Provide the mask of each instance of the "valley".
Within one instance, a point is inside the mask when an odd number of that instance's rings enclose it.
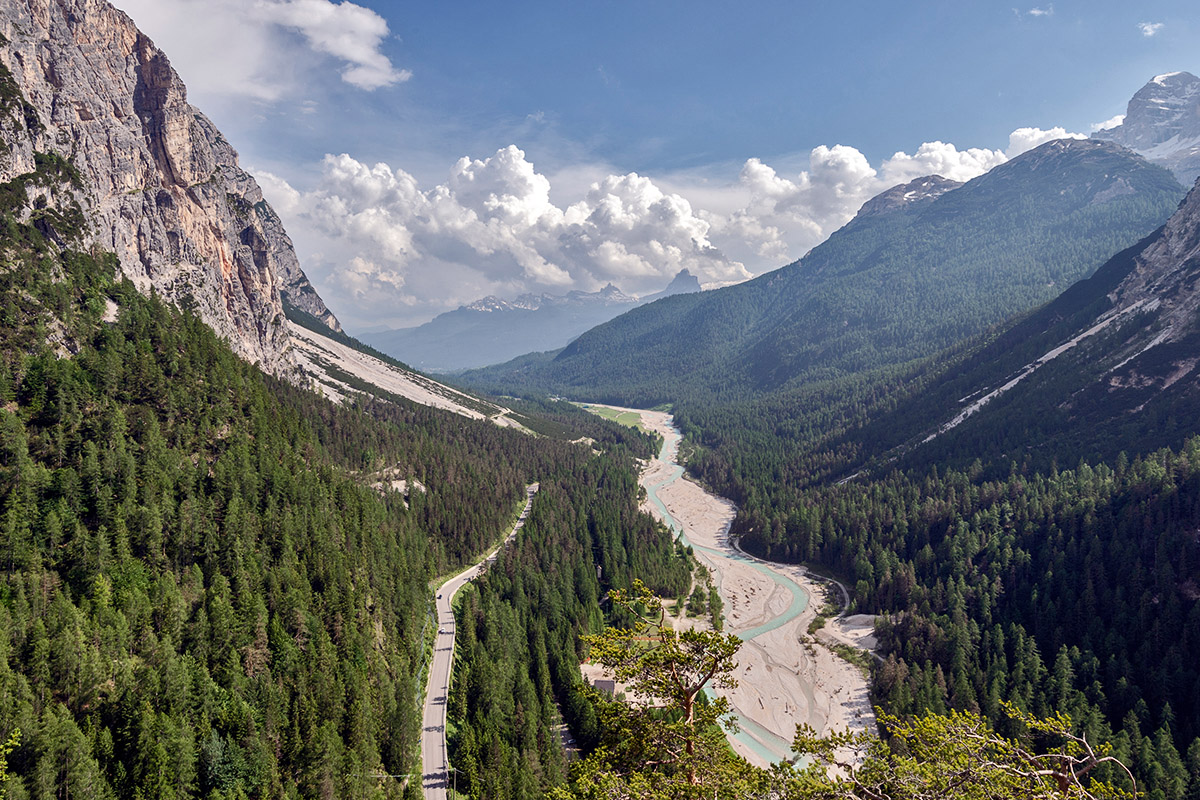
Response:
[[[433,640],[433,654],[428,666],[422,717],[422,763],[421,784],[425,800],[442,800],[450,795],[454,783],[450,770],[449,755],[446,743],[447,701],[454,654],[456,624],[452,606],[456,595],[463,586],[477,577],[498,559],[500,549],[507,545],[520,531],[529,515],[539,485],[535,483],[526,487],[527,499],[517,519],[503,541],[478,563],[451,577],[439,586],[435,598],[435,610],[432,618],[437,627]]]
[[[668,526],[680,541],[693,549],[699,562],[710,570],[723,602],[724,629],[743,640],[735,673],[739,686],[720,692],[731,701],[741,731],[728,737],[735,751],[760,768],[793,757],[791,743],[797,724],[809,724],[818,732],[871,729],[874,720],[865,675],[807,633],[825,589],[800,566],[764,562],[741,553],[727,535],[735,512],[732,505],[684,477],[684,468],[677,463],[680,435],[668,413],[613,407],[587,406],[614,411],[625,425],[639,423],[664,438],[661,450],[644,468],[640,480],[648,495],[642,507]],[[862,619],[841,637],[855,636],[861,645]],[[694,617],[682,617],[680,625],[698,624]],[[828,628],[840,628],[839,617],[826,622]]]
[[[1019,127],[999,149],[930,142],[877,163],[850,145],[815,145],[788,176],[752,156],[736,176],[702,154],[660,161],[670,142],[649,135],[632,161],[620,125],[591,127],[592,144],[558,139],[572,122],[512,81],[522,103],[503,127],[475,92],[482,59],[434,79],[429,60],[467,37],[431,42],[419,25],[392,36],[375,0],[195,4],[129,0],[0,0],[0,800],[155,798],[222,800],[829,800],[1015,797],[1197,800],[1200,782],[1200,182],[1200,80],[1185,71],[1157,75],[1093,135]],[[181,66],[226,132],[194,104],[166,52],[133,22],[141,3],[192,29],[201,4],[228,43],[218,58],[251,53],[261,70],[280,60],[292,86]],[[424,141],[358,124],[369,96],[378,122],[396,109],[430,124]],[[432,141],[466,126],[478,135],[442,179]],[[450,126],[410,104],[450,91],[465,116]],[[269,127],[270,149],[247,150],[263,184],[242,167],[232,140]],[[601,82],[644,112],[660,102],[634,96],[615,71]],[[632,690],[618,701],[588,682],[604,670]],[[511,136],[534,138],[481,157],[473,149]],[[1053,25],[1053,7],[1028,12],[1022,24]],[[253,110],[222,91],[254,84]],[[383,331],[372,348],[341,328]],[[419,177],[380,159],[422,160]],[[481,24],[480,59],[501,28]],[[1164,24],[1142,22],[1144,46]],[[443,380],[421,370],[466,370]]]

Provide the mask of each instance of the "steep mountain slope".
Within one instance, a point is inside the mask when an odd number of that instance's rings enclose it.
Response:
[[[1112,253],[1144,236],[1167,218],[1184,192],[1168,172],[1109,142],[1064,140],[1047,143],[958,188],[924,179],[869,202],[862,213],[799,262],[746,283],[703,294],[678,297],[632,311],[579,337],[556,356],[468,374],[463,379],[482,385],[521,385],[592,398],[651,404],[676,400],[735,399],[902,363],[925,356],[1055,296],[1064,287],[1086,275]]]
[[[1093,138],[1110,140],[1134,150],[1153,162],[1169,168],[1184,185],[1190,185],[1200,174],[1200,78],[1186,72],[1176,72],[1155,76],[1132,97],[1121,125],[1094,133]]]
[[[685,269],[662,291],[643,298],[636,298],[625,294],[611,284],[596,292],[573,291],[564,296],[524,294],[511,302],[491,296],[443,314],[420,326],[363,335],[363,340],[380,350],[423,369],[445,372],[480,367],[505,361],[525,353],[562,347],[583,332],[640,305],[673,295],[700,291],[699,281]]]
[[[879,393],[866,426],[832,439],[748,435],[744,426],[695,461],[696,471],[740,501],[731,531],[750,552],[777,560],[814,562],[847,578],[860,611],[888,614],[878,631],[884,660],[875,674],[874,699],[895,713],[919,713],[932,708],[979,708],[995,718],[1004,700],[1066,712],[1091,741],[1110,740],[1150,795],[1184,797],[1200,788],[1200,774],[1182,766],[1200,755],[1200,669],[1192,655],[1200,642],[1200,256],[1200,188],[1195,188],[1161,229],[1119,254],[1053,301],[969,346],[961,345]]]
[[[16,0],[0,5],[0,57],[10,110],[4,127],[0,182],[35,171],[35,154],[53,152],[71,160],[79,177],[74,194],[88,222],[81,231],[87,244],[117,254],[122,272],[141,289],[192,308],[244,357],[279,375],[294,371],[281,297],[336,329],[339,325],[305,278],[286,233],[253,179],[238,166],[237,154],[206,117],[186,101],[186,90],[166,57],[122,12],[99,0]],[[16,89],[23,99],[11,106]]]
[[[962,358],[945,377],[916,398],[853,436],[860,442],[894,447],[906,439],[904,463],[954,463],[977,458],[996,460],[1004,469],[1010,460],[1046,467],[1056,458],[1060,463],[1114,458],[1121,450],[1136,452],[1161,446],[1178,446],[1197,430],[1195,411],[1200,403],[1200,192],[1195,187],[1161,230],[1107,262],[1094,276],[1071,287],[1061,297],[1010,327],[981,349]]]
[[[5,756],[7,797],[418,797],[420,786],[396,778],[414,770],[420,726],[417,699],[428,634],[429,585],[436,575],[486,549],[506,526],[529,480],[544,482],[520,547],[553,553],[566,581],[539,574],[543,592],[557,599],[535,618],[554,625],[549,652],[522,653],[531,671],[550,676],[548,657],[575,650],[574,635],[600,614],[596,601],[612,584],[601,582],[594,557],[609,581],[674,571],[673,594],[686,588],[687,570],[666,534],[636,507],[636,473],[626,447],[648,456],[650,439],[580,413],[592,427],[561,438],[590,437],[605,454],[559,440],[534,438],[418,405],[362,401],[339,407],[245,363],[197,317],[143,295],[116,274],[116,258],[58,247],[60,220],[43,218],[42,229],[16,222],[6,205],[0,227],[0,547],[0,740],[19,745]],[[533,782],[561,780],[565,759],[550,729],[555,698],[575,692],[568,661],[534,691],[502,692],[529,716],[520,734],[543,744]],[[404,480],[425,490],[403,493]]]
[[[344,403],[361,394],[381,399],[400,398],[474,419],[488,419],[502,427],[522,428],[511,410],[493,401],[487,401],[442,384],[344,334],[331,331],[311,316],[297,314],[292,309],[288,323],[296,360],[303,375],[310,379],[312,388],[336,402]]]

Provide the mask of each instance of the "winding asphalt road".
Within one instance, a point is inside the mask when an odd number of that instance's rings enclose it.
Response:
[[[448,690],[453,660],[455,635],[455,621],[451,605],[454,596],[462,586],[476,577],[491,563],[495,561],[502,547],[509,542],[524,525],[539,487],[538,482],[526,486],[527,502],[513,528],[501,543],[484,560],[449,579],[440,588],[435,601],[438,632],[435,639],[433,658],[430,666],[423,713],[422,752],[422,769],[423,791],[426,800],[446,800],[451,784],[445,733]]]

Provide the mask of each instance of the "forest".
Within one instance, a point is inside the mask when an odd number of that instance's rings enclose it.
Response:
[[[638,508],[637,462],[657,445],[654,439],[548,399],[525,400],[513,406],[536,437],[426,408],[393,397],[360,395],[341,407],[243,362],[196,317],[120,280],[115,257],[80,245],[84,215],[71,198],[79,173],[61,156],[41,154],[35,171],[0,186],[0,773],[5,798],[417,797],[418,704],[431,633],[430,600],[437,578],[469,562],[496,541],[533,480],[542,484],[523,533],[459,603],[459,652],[449,702],[457,788],[472,798],[533,798],[586,789],[567,762],[560,731],[567,725],[598,782],[626,728],[678,720],[636,719],[582,686],[576,666],[606,629],[635,617],[608,593],[644,582],[658,596],[686,597],[693,579],[691,557]],[[907,725],[993,731],[1000,737],[1028,737],[1034,718],[1070,719],[1055,735],[1109,743],[1151,798],[1200,797],[1200,439],[1170,441],[1171,448],[1085,459],[1066,442],[1050,460],[909,461],[845,482],[838,478],[867,445],[850,434],[870,419],[900,411],[977,343],[953,345],[948,352],[909,351],[903,345],[917,332],[938,348],[964,333],[965,315],[913,332],[894,320],[869,341],[852,332],[830,330],[828,360],[813,359],[784,335],[751,363],[754,381],[768,394],[739,390],[736,375],[721,391],[675,408],[693,454],[688,468],[741,507],[732,533],[765,558],[818,564],[847,579],[855,610],[879,615],[883,662],[873,669],[873,697],[890,714],[897,738]],[[863,304],[831,288],[797,313],[826,317],[830,297],[844,304]],[[663,400],[687,387],[665,380],[625,397]],[[793,383],[752,366],[786,361],[804,376]],[[943,253],[916,233],[904,241],[926,253]],[[1073,221],[1108,229],[1120,213]],[[21,112],[19,97],[0,96],[0,112]],[[1052,253],[1091,257],[1054,238]],[[946,713],[948,722],[912,722],[924,712]],[[771,797],[762,775],[736,772]],[[1153,201],[1126,209],[1131,215],[1153,215]],[[894,765],[902,750],[879,752],[880,762]]]
[[[417,765],[422,668],[427,657],[433,580],[482,553],[500,535],[533,479],[545,486],[527,528],[549,542],[524,541],[500,575],[542,564],[547,587],[524,590],[540,599],[545,677],[531,706],[550,721],[552,698],[563,698],[567,713],[587,714],[571,694],[574,632],[604,624],[597,602],[613,581],[635,573],[657,574],[672,588],[688,570],[664,532],[636,513],[634,456],[651,453],[652,439],[555,402],[521,407],[545,434],[535,437],[398,400],[359,398],[338,407],[311,391],[270,377],[240,359],[198,319],[118,280],[113,256],[75,250],[77,216],[57,212],[19,221],[26,185],[60,186],[76,177],[67,161],[45,157],[38,171],[0,189],[3,260],[0,276],[0,717],[6,797],[419,797],[419,782],[403,780]],[[409,492],[381,488],[384,476],[407,476]],[[555,778],[552,756],[546,773],[531,772],[534,786]],[[590,568],[594,557],[605,567],[602,579]],[[576,548],[570,562],[555,551]]]

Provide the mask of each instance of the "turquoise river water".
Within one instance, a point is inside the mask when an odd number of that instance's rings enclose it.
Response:
[[[744,641],[748,641],[782,626],[801,614],[807,607],[809,599],[805,590],[788,577],[772,570],[769,565],[740,553],[733,549],[715,549],[698,545],[689,540],[685,527],[667,508],[657,492],[683,478],[684,470],[677,462],[678,446],[681,436],[668,417],[670,433],[666,436],[658,459],[673,466],[667,479],[647,488],[648,497],[677,538],[690,547],[720,575],[721,563],[736,561],[747,565],[766,576],[779,587],[791,594],[791,603],[783,613],[756,627],[733,632]],[[789,738],[785,738],[778,733],[767,729],[750,719],[735,713],[740,731],[731,737],[770,763],[792,758]]]

